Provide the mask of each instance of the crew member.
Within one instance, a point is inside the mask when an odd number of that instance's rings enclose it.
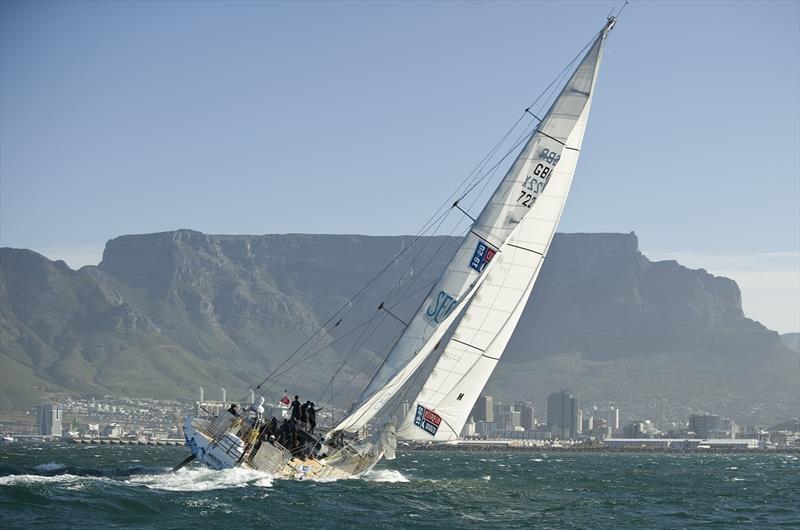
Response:
[[[302,430],[307,430],[308,426],[307,427],[308,421],[308,414],[307,414],[310,403],[311,403],[309,399],[301,406],[300,413],[300,426]]]
[[[261,420],[265,409],[264,410],[263,404],[266,399],[262,396],[255,402],[250,406],[249,411],[254,412],[257,420]]]
[[[314,403],[310,401],[307,411],[308,421],[310,428],[310,433],[313,434],[316,426],[316,411]]]
[[[301,404],[299,400],[299,396],[295,395],[294,400],[291,404],[292,410],[291,419],[299,422],[301,415]]]

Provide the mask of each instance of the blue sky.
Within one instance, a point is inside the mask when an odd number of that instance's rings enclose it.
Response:
[[[0,245],[26,247],[77,266],[98,261],[105,241],[117,235],[189,228],[211,233],[275,233],[292,232],[412,234],[600,26],[614,3],[598,2],[420,2],[224,3],[202,2],[1,2],[0,7]],[[757,280],[750,288],[741,279],[746,311],[778,331],[800,331],[800,10],[798,2],[636,2],[628,7],[609,41],[581,159],[560,231],[637,231],[643,252],[656,258],[680,257],[685,264]]]

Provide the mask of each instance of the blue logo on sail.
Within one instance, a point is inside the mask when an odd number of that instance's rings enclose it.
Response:
[[[491,248],[483,241],[478,241],[478,243],[474,254],[470,262],[470,267],[480,273],[492,259],[496,252],[495,250]]]
[[[426,316],[428,320],[435,324],[439,324],[447,318],[447,317],[458,304],[458,300],[441,290],[436,297],[432,301],[426,311]]]

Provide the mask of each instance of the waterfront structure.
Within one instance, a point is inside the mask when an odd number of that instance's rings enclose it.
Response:
[[[547,423],[548,429],[556,437],[562,439],[575,439],[581,430],[578,422],[579,404],[579,398],[574,396],[569,391],[563,390],[547,396]]]
[[[654,448],[687,449],[755,449],[759,447],[759,442],[756,440],[751,440],[747,439],[737,440],[727,438],[721,439],[708,439],[694,438],[690,439],[660,438],[608,438],[602,443],[608,447]]]
[[[63,415],[61,405],[57,403],[40,405],[37,409],[39,426],[41,435],[53,437],[62,437],[63,425],[62,426]]]
[[[106,438],[120,438],[123,436],[124,432],[121,426],[115,422],[104,427],[100,432],[100,436]]]

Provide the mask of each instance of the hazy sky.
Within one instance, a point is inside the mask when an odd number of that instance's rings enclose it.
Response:
[[[537,95],[601,26],[613,3],[599,2],[409,2],[235,3],[99,2],[0,2],[0,245],[29,248],[77,266],[98,261],[106,240],[117,235],[190,228],[210,233],[276,233],[289,232],[412,234]],[[746,312],[782,333],[800,328],[800,2],[711,2],[636,2],[628,7],[609,41],[582,155],[560,231],[637,231],[644,253],[731,276],[742,285]]]

